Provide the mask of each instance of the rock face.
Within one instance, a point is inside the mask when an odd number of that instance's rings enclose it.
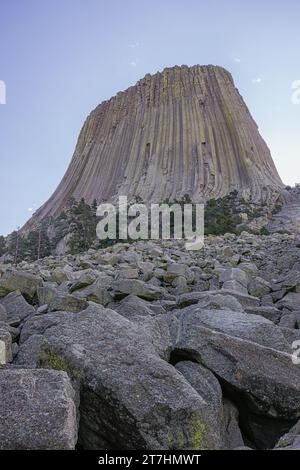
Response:
[[[99,105],[88,117],[80,134],[72,161],[62,181],[48,202],[38,210],[32,222],[58,215],[71,197],[77,199],[84,197],[87,202],[109,200],[115,195],[138,196],[145,201],[159,202],[178,199],[188,193],[195,202],[223,196],[235,190],[257,201],[267,201],[283,186],[267,146],[259,134],[258,129],[234,83],[231,74],[221,67],[196,65],[192,67],[185,66],[168,68],[154,75],[147,75],[135,85]]]

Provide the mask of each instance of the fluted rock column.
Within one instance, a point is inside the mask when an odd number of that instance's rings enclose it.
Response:
[[[112,199],[115,195],[138,196],[145,201],[160,202],[167,199],[179,199],[187,193],[195,202],[223,196],[234,190],[257,201],[268,201],[283,186],[272,159],[270,152],[234,83],[230,73],[218,66],[192,66],[171,67],[152,76],[148,74],[134,86],[99,105],[88,117],[81,131],[71,163],[61,183],[47,203],[38,210],[33,219],[38,220],[59,214],[71,196],[77,199],[84,197],[89,203],[95,198],[98,202]]]

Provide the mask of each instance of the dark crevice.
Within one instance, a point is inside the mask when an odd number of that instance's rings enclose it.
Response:
[[[197,355],[192,353],[188,351],[178,350],[177,351],[176,349],[171,352],[169,362],[172,366],[176,366],[179,362],[186,361],[192,362],[195,363],[199,363],[199,360],[197,360]]]
[[[234,387],[215,374],[222,388],[223,396],[229,399],[237,408],[239,412],[239,424],[245,443],[251,447],[260,450],[272,449],[276,444],[281,436],[285,434],[297,421],[270,417],[265,414],[261,414],[255,410],[251,403],[252,399],[251,394],[246,393],[239,390]]]
[[[239,412],[239,425],[245,444],[252,448],[261,450],[272,449],[283,435],[288,432],[290,428],[296,424],[297,420],[291,420],[280,418],[274,418],[258,412],[253,405],[253,399],[250,394],[241,391],[227,382],[212,370],[208,368],[213,373],[218,380],[222,389],[223,397],[228,399],[235,405]],[[185,361],[201,364],[200,358],[198,354],[192,351],[176,349],[171,352],[169,363],[174,366],[180,362]]]

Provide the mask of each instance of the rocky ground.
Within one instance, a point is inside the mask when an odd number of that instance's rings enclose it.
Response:
[[[300,340],[300,239],[293,235],[281,234],[259,237],[245,232],[238,236],[207,237],[204,249],[198,252],[187,252],[182,242],[137,242],[133,244],[118,244],[104,250],[92,250],[81,255],[56,258],[50,257],[31,264],[23,262],[15,268],[5,263],[0,267],[0,449],[237,449],[300,449],[300,364],[296,365],[293,343]]]
[[[283,204],[281,210],[277,213],[273,215],[270,221],[267,225],[268,230],[271,232],[281,232],[300,233],[300,186],[295,186],[297,187],[291,189],[286,193],[285,191],[286,202],[287,203]]]

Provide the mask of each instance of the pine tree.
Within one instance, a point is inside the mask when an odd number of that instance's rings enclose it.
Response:
[[[38,229],[30,231],[27,235],[23,240],[23,258],[27,261],[35,261],[50,255],[51,253],[51,246],[49,238],[47,234],[47,231],[44,225],[40,225]]]
[[[71,253],[74,254],[88,250],[94,242],[96,237],[96,223],[97,225],[96,212],[97,203],[95,200],[91,206],[84,201],[83,197],[79,202],[74,202],[69,211],[70,221],[70,230],[72,235],[68,243]]]
[[[0,256],[3,256],[6,252],[6,242],[4,237],[2,236],[0,236]]]
[[[14,258],[14,262],[15,266],[17,264],[24,259],[24,242],[23,238],[19,232],[19,227],[16,231],[12,232],[12,233],[9,237],[8,244],[8,248],[7,252]]]

